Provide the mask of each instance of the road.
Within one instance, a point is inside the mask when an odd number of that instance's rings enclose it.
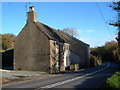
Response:
[[[105,82],[106,79],[114,74],[115,70],[116,72],[118,68],[118,64],[114,63],[112,63],[106,62],[101,65],[96,67],[83,70],[82,71],[74,72],[63,73],[63,75],[49,78],[44,79],[40,79],[36,80],[28,81],[16,83],[5,85],[3,85],[2,90],[5,90],[5,88],[15,88],[11,90],[13,90],[17,88],[22,88],[26,90],[26,88],[27,88],[34,90],[40,90],[42,88],[71,88],[76,90],[78,88],[101,88],[101,87]]]

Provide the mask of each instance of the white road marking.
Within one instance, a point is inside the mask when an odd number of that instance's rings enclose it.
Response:
[[[33,90],[40,90],[42,88],[51,88],[62,85],[63,84],[65,84],[79,79],[90,75],[94,74],[98,72],[100,72],[106,69],[110,66],[109,61],[107,65],[107,66],[101,69],[94,72],[89,73],[82,76],[79,76],[75,78],[66,80],[61,82],[55,83],[50,85],[44,86]]]

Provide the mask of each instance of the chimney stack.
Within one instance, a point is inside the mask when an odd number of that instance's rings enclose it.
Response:
[[[32,7],[29,7],[29,12],[27,12],[27,20],[28,24],[30,22],[37,22],[37,14],[34,10],[34,6],[30,6]]]

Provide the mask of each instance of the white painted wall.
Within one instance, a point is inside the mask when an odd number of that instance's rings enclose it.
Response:
[[[70,66],[70,51],[69,50],[65,50],[64,55],[64,65],[65,67]]]

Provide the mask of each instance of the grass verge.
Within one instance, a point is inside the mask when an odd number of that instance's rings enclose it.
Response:
[[[108,78],[103,88],[103,89],[108,88],[118,88],[120,90],[120,72],[116,72],[112,77]]]

